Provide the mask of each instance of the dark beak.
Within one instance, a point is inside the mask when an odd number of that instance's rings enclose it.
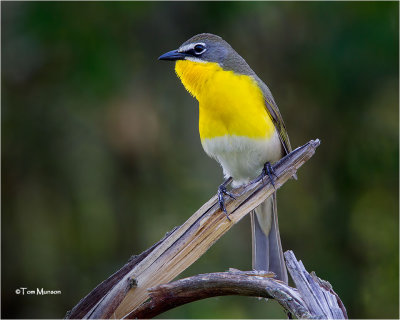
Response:
[[[162,55],[157,59],[160,60],[166,60],[173,61],[180,60],[184,60],[186,55],[185,53],[178,52],[178,50],[172,50]]]

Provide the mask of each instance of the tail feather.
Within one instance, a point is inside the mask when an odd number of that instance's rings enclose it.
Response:
[[[264,202],[251,213],[252,234],[253,248],[253,269],[258,270],[270,271],[274,272],[281,281],[288,283],[288,277],[282,249],[280,237],[277,212],[276,193],[275,193]]]

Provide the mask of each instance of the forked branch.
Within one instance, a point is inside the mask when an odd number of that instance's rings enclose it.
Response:
[[[160,241],[140,255],[133,258],[118,271],[100,284],[84,298],[67,314],[67,318],[124,318],[145,302],[149,297],[148,289],[152,287],[170,282],[203,255],[215,242],[248,213],[255,208],[293,176],[302,165],[315,154],[315,150],[321,142],[317,139],[309,142],[293,151],[272,166],[276,174],[274,187],[268,178],[259,178],[245,186],[232,190],[237,196],[236,200],[226,199],[226,207],[229,213],[229,221],[219,207],[216,196],[213,197],[196,212],[181,226],[173,230]]]
[[[292,251],[286,251],[285,256],[291,276],[295,281],[297,289],[293,288],[278,280],[274,279],[274,274],[257,271],[240,271],[233,268],[226,272],[202,274],[161,285],[149,289],[150,299],[128,315],[127,318],[151,318],[171,309],[194,301],[217,296],[234,295],[259,297],[275,299],[283,308],[286,312],[297,318],[308,319],[347,319],[347,314],[343,304],[328,282],[319,279],[314,273],[309,274],[304,268],[302,263],[297,260]]]

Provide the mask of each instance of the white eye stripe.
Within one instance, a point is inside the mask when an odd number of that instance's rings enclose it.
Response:
[[[196,45],[201,45],[205,47],[205,43],[201,43],[201,42],[199,43],[192,43],[182,46],[178,49],[178,52],[186,52],[190,50],[193,50]]]
[[[195,57],[187,56],[183,59],[187,60],[200,63],[206,63],[206,61],[200,59]]]

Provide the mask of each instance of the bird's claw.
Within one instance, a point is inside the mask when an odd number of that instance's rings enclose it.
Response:
[[[231,220],[229,217],[229,215],[226,209],[224,197],[224,195],[230,196],[229,197],[236,200],[236,198],[231,192],[227,191],[227,190],[224,184],[222,184],[218,189],[218,201],[220,208],[225,214],[228,220],[231,221]]]
[[[273,187],[275,188],[275,179],[278,178],[278,177],[272,167],[270,163],[271,162],[264,163],[263,174],[268,176],[270,180]],[[276,177],[273,177],[274,176]]]

